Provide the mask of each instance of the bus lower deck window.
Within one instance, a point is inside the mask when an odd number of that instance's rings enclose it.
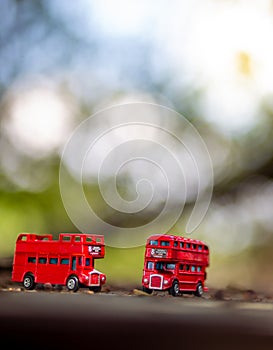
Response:
[[[50,264],[58,264],[58,258],[50,258],[49,261]]]
[[[147,264],[147,269],[149,270],[153,270],[154,268],[154,263],[150,261],[148,261]]]
[[[61,264],[64,265],[69,265],[69,259],[67,258],[62,258],[61,260]]]
[[[47,260],[45,257],[41,257],[38,259],[38,263],[42,264],[46,264]]]

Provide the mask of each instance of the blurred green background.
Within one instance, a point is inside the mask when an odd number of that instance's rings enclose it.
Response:
[[[164,1],[80,0],[75,2],[30,0],[2,0],[0,4],[0,259],[12,258],[16,237],[21,232],[52,233],[57,236],[58,232],[79,232],[65,211],[59,189],[59,173],[60,159],[64,145],[76,126],[95,112],[114,104],[135,101],[143,101],[165,105],[182,114],[194,125],[206,143],[211,157],[214,175],[213,197],[207,215],[191,236],[207,242],[211,250],[211,265],[208,271],[208,286],[222,288],[231,285],[273,293],[273,283],[271,270],[273,242],[273,79],[273,1],[248,1]],[[106,250],[106,258],[98,262],[96,267],[107,274],[109,283],[141,285],[144,246],[132,248],[115,248],[108,246]],[[97,205],[103,213],[103,204],[97,184],[93,183],[89,185],[89,194],[97,199]],[[169,231],[182,236],[185,231],[185,217],[181,218]],[[185,211],[190,211],[194,203],[188,200]],[[125,192],[130,184],[125,178],[122,185]]]

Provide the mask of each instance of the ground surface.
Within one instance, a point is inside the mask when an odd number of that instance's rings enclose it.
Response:
[[[10,280],[10,271],[1,269],[0,274],[0,336],[11,346],[20,346],[25,348],[66,349],[92,348],[101,349],[123,348],[130,349],[224,349],[273,350],[273,297],[262,294],[258,294],[253,291],[243,291],[234,289],[224,290],[211,290],[201,298],[190,295],[185,295],[174,297],[162,292],[155,293],[150,296],[142,293],[139,286],[128,286],[122,288],[106,285],[100,293],[93,294],[86,289],[82,289],[75,293],[67,292],[65,288],[61,290],[53,290],[50,285],[40,286],[35,291],[24,291],[19,284],[13,284]]]

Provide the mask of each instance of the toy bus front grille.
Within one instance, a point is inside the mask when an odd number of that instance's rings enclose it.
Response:
[[[156,288],[161,289],[162,287],[163,276],[157,275],[151,275],[150,280],[150,288]]]
[[[97,273],[91,273],[90,276],[90,285],[100,285],[100,281],[99,274]]]

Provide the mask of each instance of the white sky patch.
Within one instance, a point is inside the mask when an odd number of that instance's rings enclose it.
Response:
[[[200,102],[200,107],[203,115],[226,133],[246,131],[255,126],[258,121],[258,113],[262,97],[268,93],[273,92],[273,85],[271,77],[273,76],[273,46],[272,42],[273,32],[273,20],[272,5],[269,0],[239,1],[215,1],[211,0],[199,1],[174,1],[171,7],[168,1],[153,2],[117,0],[117,1],[103,0],[92,5],[93,15],[100,31],[106,35],[119,37],[136,35],[150,38],[155,49],[154,57],[155,65],[167,65],[172,71],[178,85],[187,83],[203,89],[204,95]]]
[[[92,9],[94,18],[102,32],[108,35],[127,36],[136,35],[142,32],[146,29],[153,14],[157,9],[156,5],[144,0],[133,1],[119,0],[114,1],[108,0],[101,0],[93,4]]]
[[[64,101],[52,90],[41,88],[34,88],[26,91],[21,91],[13,96],[9,113],[9,117],[6,121],[5,126],[8,135],[12,143],[21,151],[36,158],[42,157],[48,154],[65,142],[71,123],[69,110]]]
[[[219,2],[207,0],[199,3],[193,2],[191,7],[181,7],[181,13],[177,7],[173,8],[172,17],[173,26],[166,24],[172,19],[166,18],[165,29],[165,37],[162,30],[158,39],[161,43],[161,48],[166,41],[164,53],[172,68],[176,77],[182,84],[186,81],[205,90],[201,105],[202,113],[206,118],[228,133],[247,130],[254,126],[257,121],[257,113],[261,99],[264,95],[273,91],[272,77],[273,73],[273,46],[272,42],[273,30],[273,14],[269,7],[271,3],[267,1],[255,1]],[[183,18],[179,23],[178,17]]]

